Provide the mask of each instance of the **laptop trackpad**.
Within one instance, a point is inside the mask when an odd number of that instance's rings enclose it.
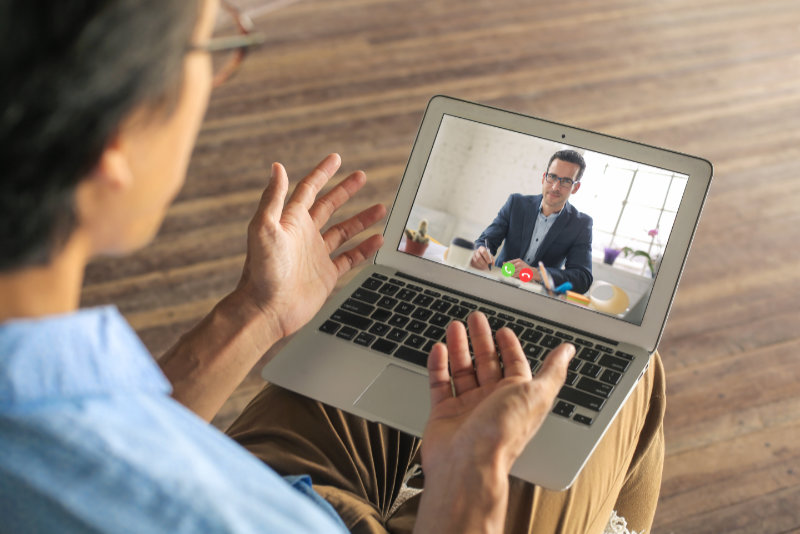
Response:
[[[355,402],[355,406],[374,415],[374,420],[420,436],[428,419],[430,409],[430,395],[427,375],[409,370],[402,367],[389,364],[362,393]]]

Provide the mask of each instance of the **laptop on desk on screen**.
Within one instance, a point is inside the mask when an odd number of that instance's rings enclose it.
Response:
[[[705,160],[527,116],[439,95],[429,102],[385,229],[385,243],[371,264],[331,298],[320,311],[261,372],[266,380],[352,413],[421,436],[430,410],[426,361],[432,343],[444,340],[445,327],[452,320],[463,320],[472,309],[480,309],[489,317],[493,330],[506,325],[518,334],[534,373],[549,349],[568,339],[578,348],[566,382],[541,428],[512,468],[512,475],[556,491],[570,486],[646,369],[662,333],[711,180],[712,166]],[[491,224],[511,194],[539,195],[551,154],[567,148],[579,152],[587,163],[580,187],[569,199],[570,205],[592,217],[592,286],[583,298],[569,299],[542,289],[537,283],[504,276],[501,267],[482,272],[471,268],[449,243],[473,242]],[[425,252],[406,253],[405,228],[415,228],[425,218],[432,240]],[[613,267],[603,263],[604,247],[626,247],[647,252],[655,272],[638,258],[619,258]]]

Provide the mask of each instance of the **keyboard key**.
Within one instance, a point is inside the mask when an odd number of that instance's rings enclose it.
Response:
[[[419,286],[411,284],[407,284],[407,286],[406,287],[411,290],[418,292],[422,292],[423,290],[423,288]]]
[[[426,321],[433,313],[432,311],[425,308],[419,307],[411,315],[411,317],[422,321]]]
[[[391,278],[390,277],[389,282],[398,286],[405,286],[405,282],[395,278]]]
[[[546,335],[539,343],[543,346],[550,349],[554,348],[561,344],[561,340],[553,335]]]
[[[593,347],[594,345],[592,342],[581,338],[576,338],[574,341],[575,344],[580,345],[587,347]]]
[[[498,317],[503,320],[507,322],[512,322],[516,319],[512,316],[504,313],[498,313]]]
[[[592,378],[596,378],[601,374],[602,368],[598,365],[591,363],[587,362],[581,367],[580,372],[581,374]]]
[[[406,339],[405,344],[413,348],[418,349],[422,347],[427,343],[428,339],[422,336],[416,334],[412,334]]]
[[[341,309],[365,316],[369,316],[375,309],[375,307],[359,300],[352,299],[348,299],[341,305]]]
[[[402,314],[407,315],[411,314],[415,310],[415,306],[407,302],[402,302],[395,308],[394,312],[395,311]]]
[[[537,325],[535,328],[539,331],[548,334],[553,334],[554,331],[551,329],[547,327],[541,325]]]
[[[373,335],[365,332],[360,332],[354,341],[357,344],[365,346],[369,346],[377,337]]]
[[[529,328],[533,328],[534,326],[534,324],[526,320],[521,319],[517,319],[516,322],[524,327]]]
[[[577,383],[576,388],[607,399],[610,395],[613,389],[613,386],[583,376]]]
[[[577,372],[583,362],[580,359],[574,358],[572,359],[571,359],[568,366],[568,370]]]
[[[575,408],[573,405],[564,401],[558,401],[552,411],[552,413],[565,417],[570,418],[574,412]]]
[[[388,322],[391,326],[400,327],[404,327],[409,320],[408,317],[398,314],[394,314]]]
[[[437,299],[430,306],[431,309],[437,312],[445,313],[451,306],[451,304],[441,299]]]
[[[445,333],[445,329],[435,326],[431,325],[423,334],[430,339],[437,340],[441,340]]]
[[[436,313],[429,319],[429,323],[437,326],[441,326],[441,327],[445,326],[449,323],[451,319],[447,315],[440,313]]]
[[[528,342],[535,343],[539,341],[543,337],[543,333],[528,329],[519,337],[523,340]]]
[[[533,376],[535,376],[540,368],[542,363],[536,360],[532,360],[528,359],[531,368],[531,372]]]
[[[575,414],[573,418],[573,420],[577,422],[588,426],[589,424],[590,426],[593,421],[593,419],[589,417],[579,414]]]
[[[428,353],[417,350],[407,346],[400,346],[395,353],[395,357],[420,366],[426,366],[427,364]]]
[[[405,327],[410,332],[418,334],[423,332],[427,327],[427,323],[419,320],[414,319]]]
[[[524,330],[524,328],[522,325],[514,323],[507,323],[505,326],[513,331],[518,338]]]
[[[599,363],[603,366],[611,369],[618,372],[622,373],[628,368],[629,364],[627,360],[606,354],[601,357]]]
[[[456,305],[451,307],[447,313],[451,317],[455,319],[464,319],[470,311],[465,307]]]
[[[375,320],[383,322],[387,321],[392,315],[391,311],[386,309],[378,308],[370,317]]]
[[[375,334],[379,336],[385,335],[386,333],[390,331],[391,327],[385,324],[381,323],[375,323],[369,330],[369,332]]]
[[[505,325],[505,321],[502,320],[497,317],[491,316],[488,319],[488,321],[489,325],[492,331],[496,331],[497,330]]]
[[[357,288],[353,294],[353,298],[372,304],[378,301],[381,297],[379,293],[362,288]]]
[[[473,310],[477,309],[477,305],[473,303],[464,301],[462,301],[461,304],[461,306],[465,307],[471,310]]]
[[[634,356],[628,353],[618,350],[614,354],[630,361],[634,361]]]
[[[579,377],[579,375],[575,372],[571,372],[571,371],[567,373],[567,376],[565,382],[566,385],[575,385]]]
[[[458,299],[449,295],[443,295],[442,298],[444,300],[447,302],[456,304],[460,301]]]
[[[344,326],[337,332],[336,336],[343,339],[350,340],[354,338],[358,332],[357,330],[353,328],[348,326]]]
[[[618,384],[623,374],[610,370],[611,369],[606,369],[600,378],[600,380],[609,384],[614,385]]]
[[[327,320],[320,326],[319,330],[325,333],[332,334],[338,330],[341,325],[336,322],[331,320]]]
[[[403,340],[408,334],[406,331],[399,328],[394,328],[386,337],[390,340],[399,342]]]
[[[597,397],[573,388],[569,386],[563,386],[557,396],[557,398],[570,402],[582,407],[595,411],[599,411],[605,403],[604,399]]]
[[[419,294],[412,302],[417,305],[426,307],[430,305],[433,301],[433,297],[423,294]]]
[[[574,340],[574,336],[561,332],[557,332],[556,331],[555,336],[563,340],[570,341]]]
[[[523,351],[526,356],[530,358],[536,358],[540,356],[544,350],[540,347],[531,343],[528,343],[524,346]]]
[[[383,295],[392,296],[398,292],[400,288],[399,286],[392,284],[387,282],[377,291]]]
[[[481,312],[488,316],[492,316],[496,314],[495,310],[485,307],[482,306],[478,308]]]
[[[436,342],[437,341],[431,340],[429,340],[426,344],[423,350],[426,354],[429,354]]]
[[[383,297],[377,302],[377,306],[387,309],[391,310],[398,303],[397,299],[389,297]]]
[[[374,278],[376,278],[382,281],[384,281],[388,280],[388,277],[384,275],[377,273],[373,273],[371,276]]]
[[[437,298],[441,296],[441,293],[438,292],[431,289],[425,289],[424,292],[426,295]]]
[[[372,324],[372,320],[340,309],[335,311],[330,318],[335,321],[355,328],[361,330],[365,330]]]
[[[591,348],[586,347],[579,352],[578,357],[583,360],[591,362],[596,362],[599,356],[599,351]]]
[[[396,296],[399,300],[406,301],[406,302],[410,301],[417,296],[417,292],[410,290],[407,288],[403,288]]]
[[[375,341],[371,348],[380,352],[387,354],[391,354],[397,346],[397,343],[392,342],[385,339],[379,339]]]
[[[610,354],[614,352],[612,348],[603,345],[597,344],[595,347],[597,350],[608,353]]]
[[[361,287],[370,290],[376,290],[382,285],[382,281],[378,279],[374,276],[369,278],[362,283]]]

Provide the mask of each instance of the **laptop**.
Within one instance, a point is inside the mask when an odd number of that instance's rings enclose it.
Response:
[[[494,331],[506,325],[518,335],[534,375],[549,350],[566,340],[577,346],[567,379],[545,421],[511,469],[512,475],[549,489],[560,490],[570,487],[648,366],[652,354],[657,348],[710,184],[713,166],[703,159],[446,96],[434,96],[428,104],[384,232],[385,242],[371,263],[329,299],[317,315],[262,369],[266,380],[375,422],[421,437],[430,410],[426,360],[433,343],[443,341],[447,324],[477,309],[486,314]],[[506,268],[479,269],[470,264],[471,247],[513,195],[541,195],[550,157],[560,150],[575,150],[587,162],[580,188],[569,197],[569,205],[592,218],[590,288],[546,287],[527,276],[511,276]],[[550,273],[574,267],[567,261],[565,265],[542,265]]]

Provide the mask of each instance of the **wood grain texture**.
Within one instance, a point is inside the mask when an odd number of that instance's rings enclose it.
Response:
[[[97,260],[88,270],[82,304],[88,306],[111,302],[119,306],[154,354],[162,353],[236,284],[245,251],[244,229],[265,183],[270,162],[283,161],[294,182],[330,151],[342,153],[345,172],[364,168],[371,181],[343,215],[378,201],[391,205],[426,103],[435,94],[447,94],[707,157],[715,166],[715,179],[661,346],[668,376],[667,459],[654,533],[779,533],[800,531],[800,205],[800,4],[795,0],[609,0],[605,1],[445,0],[242,0],[268,38],[266,46],[250,56],[236,77],[214,93],[182,191],[154,243],[130,258]],[[224,428],[261,385],[256,367],[214,422]]]

